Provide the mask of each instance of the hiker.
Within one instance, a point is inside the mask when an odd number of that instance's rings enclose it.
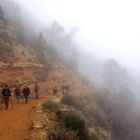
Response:
[[[62,93],[65,94],[66,90],[65,89],[65,85],[62,85],[61,88]]]
[[[9,99],[11,96],[11,92],[7,84],[6,84],[2,91],[2,95],[3,95],[6,109],[6,111],[9,107]]]
[[[62,85],[61,88],[62,93],[64,94],[69,92],[69,85]]]
[[[69,93],[69,88],[70,90],[69,85],[65,85],[66,94],[67,93]]]
[[[56,95],[58,91],[57,87],[55,86],[53,89],[53,93]]]
[[[25,104],[27,104],[30,92],[30,90],[28,86],[25,86],[22,91],[23,94],[25,99]]]
[[[20,86],[16,86],[15,90],[14,91],[16,98],[18,105],[19,103],[20,96],[21,94],[21,90]]]
[[[4,98],[2,94],[0,94],[0,109],[2,109],[2,105],[4,101]],[[2,87],[0,85],[0,93],[2,93]]]
[[[38,82],[35,84],[34,90],[35,92],[35,98],[38,99],[39,97],[39,95],[41,88]]]

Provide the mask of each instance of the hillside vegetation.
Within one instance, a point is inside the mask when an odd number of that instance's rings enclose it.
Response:
[[[60,105],[51,102],[51,107],[49,109],[55,113],[60,121],[62,121],[65,131],[67,130],[76,132],[76,139],[83,140],[139,140],[140,138],[139,134],[140,126],[139,116],[140,112],[136,103],[129,88],[128,79],[126,71],[120,67],[116,61],[111,59],[105,64],[103,78],[103,89],[97,90],[93,83],[92,83],[78,71],[78,53],[72,40],[73,31],[66,33],[63,27],[59,23],[55,21],[43,30],[37,32],[32,28],[27,26],[26,21],[25,23],[26,18],[22,18],[22,13],[19,6],[9,0],[1,0],[0,5],[0,83],[8,83],[12,87],[18,83],[31,85],[37,81],[43,84],[43,90],[44,94],[51,95],[52,93],[52,88],[57,87],[58,89],[58,95],[62,95],[61,87],[63,83],[69,85],[70,89],[68,94],[62,96],[61,102],[59,104],[63,105],[64,109],[68,109],[73,112],[66,114],[60,114],[61,108],[58,109],[56,113],[54,110]],[[48,107],[47,102],[44,107]]]

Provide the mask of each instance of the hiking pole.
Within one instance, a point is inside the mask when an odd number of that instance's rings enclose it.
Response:
[[[22,96],[23,104],[25,103],[25,99],[24,95]]]
[[[11,104],[11,108],[13,111],[13,105],[12,96],[10,99]]]

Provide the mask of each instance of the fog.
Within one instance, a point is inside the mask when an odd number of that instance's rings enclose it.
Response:
[[[54,20],[64,27],[66,32],[69,32],[73,27],[76,28],[76,34],[73,39],[77,47],[81,52],[85,52],[80,59],[80,69],[84,74],[89,76],[93,81],[99,81],[101,75],[97,76],[97,72],[101,68],[103,63],[109,58],[113,58],[118,61],[118,63],[124,67],[130,75],[133,85],[134,89],[138,88],[137,92],[140,90],[137,85],[137,82],[140,82],[140,68],[139,64],[140,56],[140,23],[139,16],[140,10],[139,8],[140,4],[138,0],[132,1],[123,0],[113,1],[109,0],[105,1],[101,0],[97,1],[89,0],[73,0],[69,1],[63,0],[58,1],[56,0],[27,0],[29,1],[22,0],[18,1],[14,0],[15,2],[19,3],[21,7],[25,12],[28,18],[33,17],[29,20],[29,24],[33,27],[32,23],[36,23],[34,25],[35,29],[42,29],[49,25]],[[89,59],[93,60],[89,62]]]
[[[140,94],[139,96],[140,88],[139,84],[140,82],[140,68],[139,64],[140,58],[140,22],[139,18],[140,8],[139,10],[140,5],[139,1],[134,1],[120,0],[116,1],[108,0],[107,1],[101,0],[96,1],[92,0],[51,0],[0,0],[4,11],[7,15],[10,23],[14,25],[20,40],[22,44],[25,44],[25,40],[28,45],[32,45],[36,48],[36,52],[39,56],[40,61],[45,64],[42,51],[44,46],[52,49],[53,50],[46,50],[52,52],[51,57],[57,56],[66,63],[77,68],[80,72],[91,80],[95,84],[97,91],[97,101],[113,122],[112,128],[114,129],[112,134],[116,133],[113,140],[120,140],[124,139],[131,140],[135,136],[134,140],[139,140],[140,123],[139,119],[140,113],[138,105],[137,98],[140,102]],[[18,6],[9,6],[6,1],[15,2]],[[115,136],[120,137],[120,139],[115,138]],[[126,118],[122,118],[122,116],[127,116]],[[41,51],[37,51],[39,47]]]
[[[87,0],[79,1],[81,0],[73,1],[75,0],[67,1],[63,0],[59,1],[55,0],[48,1],[50,0],[27,0],[29,1],[22,0],[18,1],[16,0],[12,0],[19,4],[22,10],[22,14],[23,20],[28,26],[33,28],[37,31],[41,30],[45,28],[49,25],[55,20],[65,28],[65,32],[70,32],[72,28],[76,28],[76,35],[72,38],[79,50],[80,50],[81,54],[79,66],[80,66],[80,71],[84,73],[88,76],[94,81],[99,81],[100,75],[97,79],[97,73],[107,59],[113,58],[128,71],[132,80],[140,82],[139,74],[140,76],[140,68],[139,64],[140,56],[140,29],[139,25],[140,25],[139,15],[140,11],[139,6],[139,1],[128,1],[124,0],[115,2],[110,0],[105,1],[101,0],[97,1]],[[92,61],[88,62],[90,58]],[[82,52],[87,52],[83,54]]]

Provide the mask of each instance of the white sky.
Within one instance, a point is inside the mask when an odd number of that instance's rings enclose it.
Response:
[[[140,73],[140,65],[139,67],[140,61],[140,0],[14,0],[22,4],[28,10],[43,22],[47,22],[52,19],[56,19],[56,20],[67,28],[71,27],[76,25],[79,29],[79,31],[76,39],[79,44],[81,44],[82,48],[87,50],[91,53],[94,53],[99,56],[104,58],[108,58],[112,57],[114,58],[126,66],[128,66],[131,70],[135,70],[136,72]]]

